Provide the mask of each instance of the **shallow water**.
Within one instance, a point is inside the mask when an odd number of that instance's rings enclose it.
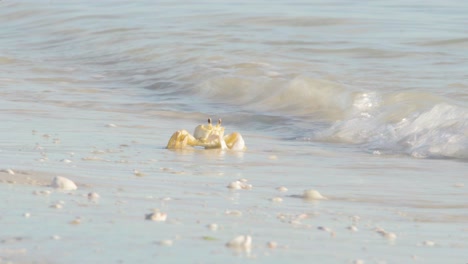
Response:
[[[368,263],[456,263],[467,260],[468,216],[466,187],[468,148],[468,40],[464,23],[467,6],[463,1],[427,2],[422,5],[410,2],[374,3],[257,1],[235,2],[204,1],[195,4],[182,1],[111,1],[22,1],[18,2],[0,1],[0,91],[2,126],[0,132],[0,169],[24,170],[34,178],[39,171],[51,179],[54,175],[66,175],[78,182],[80,189],[72,195],[55,192],[46,197],[30,194],[48,187],[7,183],[0,185],[4,209],[0,217],[1,224],[13,227],[0,233],[3,248],[0,261],[59,263],[105,262],[146,263],[156,259],[166,262],[191,261],[195,263],[235,262],[239,261],[278,262],[307,259],[327,263],[350,263],[361,258]],[[171,151],[164,149],[171,134],[178,129],[191,129],[208,118],[223,118],[227,132],[238,131],[244,136],[248,149],[242,153],[199,150]],[[232,252],[223,245],[239,234],[251,234],[255,244],[250,252]],[[164,223],[145,221],[143,216],[154,207],[168,212],[168,221]],[[311,203],[297,197],[310,188],[318,190],[330,200]],[[238,178],[245,178],[255,187],[251,190],[230,191],[226,186]],[[103,196],[98,204],[89,203],[84,196],[93,189]],[[397,234],[397,240],[389,241],[374,231],[377,227]],[[205,225],[217,222],[223,228],[213,233]],[[64,209],[59,210],[48,207],[59,200],[65,201]],[[174,246],[165,247],[158,244],[163,239],[173,239]],[[225,210],[240,210],[242,217],[226,215]],[[334,229],[335,236],[316,228],[320,225]],[[273,250],[266,247],[268,241],[277,241],[280,247]],[[75,226],[68,223],[79,215],[84,223]],[[281,194],[274,189],[285,185],[290,191]],[[354,233],[345,228],[354,223],[360,230]],[[270,198],[283,197],[283,203],[272,203]],[[144,173],[144,177],[135,177],[134,168]],[[51,240],[52,235],[60,235],[60,241]],[[424,245],[423,241],[434,241],[434,246]],[[27,219],[21,215],[26,212],[32,213]]]

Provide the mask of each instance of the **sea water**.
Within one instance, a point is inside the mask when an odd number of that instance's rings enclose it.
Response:
[[[210,263],[249,260],[262,262],[316,260],[322,263],[348,263],[361,260],[371,263],[443,262],[458,263],[467,261],[468,215],[468,196],[465,185],[468,174],[468,43],[466,25],[467,4],[462,1],[391,2],[306,1],[0,1],[0,92],[2,124],[0,147],[1,169],[24,170],[33,178],[36,171],[51,175],[65,174],[80,180],[82,192],[70,197],[59,193],[57,198],[37,198],[30,191],[47,187],[5,184],[2,188],[2,198],[6,201],[0,219],[9,229],[0,234],[6,245],[0,256],[9,261],[33,262],[36,255],[42,262],[150,262],[155,259],[168,262]],[[222,118],[227,133],[241,132],[248,150],[239,153],[200,150],[170,151],[164,148],[173,132],[182,128],[190,131],[208,118]],[[223,245],[238,234],[251,234],[255,245],[251,252],[232,252]],[[148,223],[143,216],[155,207],[168,211],[169,223]],[[328,200],[310,203],[300,198],[304,189],[318,189]],[[230,191],[226,186],[238,178],[245,178],[255,187],[251,190]],[[82,196],[93,189],[106,198],[97,206],[88,204]],[[378,227],[397,234],[397,240],[388,241],[377,233]],[[212,235],[204,226],[216,221],[225,228]],[[63,211],[57,212],[48,207],[58,199],[67,202]],[[74,216],[82,216],[86,225],[68,227]],[[236,218],[225,214],[225,210],[240,210],[244,215]],[[165,238],[174,240],[173,246],[166,248],[157,243]],[[272,251],[264,245],[273,239],[281,247]],[[317,228],[324,226],[334,229],[333,237]],[[64,238],[58,243],[48,238],[58,233]],[[289,188],[287,194],[275,191],[280,185]],[[360,230],[354,233],[345,228],[355,224]],[[27,211],[33,216],[27,222],[21,215]],[[278,204],[270,202],[277,195],[284,200]],[[134,170],[142,171],[144,177],[135,176]],[[213,236],[214,244],[202,239]],[[36,227],[47,220],[47,228]]]

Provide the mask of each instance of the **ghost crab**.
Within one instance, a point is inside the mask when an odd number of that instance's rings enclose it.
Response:
[[[198,125],[195,129],[193,136],[187,130],[179,130],[174,133],[167,144],[167,149],[182,149],[191,146],[193,147],[198,146],[203,147],[206,149],[238,150],[245,150],[245,143],[240,133],[234,132],[228,135],[224,136],[224,129],[221,125],[222,120],[220,118],[217,124],[213,126],[211,118],[208,118],[208,124],[204,124]]]

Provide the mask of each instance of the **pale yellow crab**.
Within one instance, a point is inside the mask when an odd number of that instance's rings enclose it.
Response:
[[[224,136],[224,127],[221,126],[221,119],[219,119],[217,124],[213,125],[210,117],[208,120],[208,124],[204,125],[198,125],[195,129],[193,136],[185,130],[180,130],[175,132],[170,139],[167,145],[167,149],[182,149],[188,146],[200,146],[206,149],[238,150],[245,150],[245,143],[240,133],[234,132],[228,135]]]

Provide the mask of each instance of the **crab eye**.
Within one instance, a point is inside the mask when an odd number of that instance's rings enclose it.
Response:
[[[222,121],[220,117],[218,120],[218,125],[221,125]]]
[[[208,124],[211,124],[212,122],[211,118],[208,118]]]

